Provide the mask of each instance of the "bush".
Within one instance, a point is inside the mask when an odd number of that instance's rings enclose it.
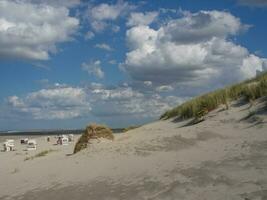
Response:
[[[86,148],[87,148],[88,144],[91,139],[105,138],[113,141],[114,137],[113,133],[111,129],[107,127],[102,125],[93,124],[88,126],[87,126],[85,131],[78,140],[76,144],[75,145],[74,150],[74,154]]]

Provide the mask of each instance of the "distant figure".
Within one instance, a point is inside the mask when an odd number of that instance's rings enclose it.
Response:
[[[61,136],[58,136],[57,143],[59,145],[63,144],[61,142]]]
[[[47,142],[50,142],[50,137],[48,136],[47,138]]]

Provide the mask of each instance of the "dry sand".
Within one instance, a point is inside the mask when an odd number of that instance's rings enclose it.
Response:
[[[101,140],[101,142],[95,141],[86,150],[74,155],[69,155],[73,152],[74,142],[68,146],[59,146],[53,145],[54,139],[50,143],[46,142],[44,137],[38,138],[38,150],[30,152],[23,151],[23,147],[16,141],[17,152],[0,152],[0,199],[43,200],[47,199],[60,200],[84,199],[109,200],[122,199],[133,200],[152,199],[167,200],[171,199],[192,200],[216,199],[227,200],[231,199],[238,200],[267,200],[267,117],[266,112],[261,112],[262,102],[252,108],[248,109],[249,105],[234,105],[228,110],[219,109],[208,114],[207,121],[191,126],[185,126],[189,122],[158,121],[141,127],[122,134],[117,134],[114,141]],[[26,157],[48,149],[56,150],[43,157],[38,157],[31,160],[24,161]],[[243,119],[252,109],[261,111],[247,119]]]

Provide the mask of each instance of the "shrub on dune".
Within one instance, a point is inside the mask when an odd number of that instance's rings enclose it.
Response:
[[[80,137],[75,145],[74,152],[74,154],[86,148],[87,148],[89,141],[92,139],[107,138],[105,139],[113,140],[114,138],[113,133],[111,129],[103,125],[92,124],[88,126],[87,126],[84,133]]]

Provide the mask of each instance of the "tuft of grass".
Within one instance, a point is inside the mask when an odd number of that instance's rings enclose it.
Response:
[[[32,160],[35,158],[46,156],[47,154],[55,151],[56,150],[48,149],[50,150],[45,150],[40,152],[33,156],[29,156],[24,159],[25,160],[23,161]]]
[[[86,148],[87,148],[88,142],[92,139],[104,138],[112,140],[115,138],[111,129],[104,125],[90,124],[92,125],[87,126],[85,131],[78,140],[75,145],[74,150],[74,154]]]
[[[228,102],[242,98],[243,98],[248,102],[252,102],[257,99],[261,97],[267,96],[267,73],[263,73],[255,78],[245,81],[241,83],[230,86],[223,89],[216,90],[214,91],[192,99],[168,111],[161,115],[160,119],[167,119],[175,117],[178,117],[182,119],[186,119],[194,117],[199,119],[199,113],[205,113],[204,115],[209,112],[217,108],[221,105],[225,105],[227,110],[229,107]]]

